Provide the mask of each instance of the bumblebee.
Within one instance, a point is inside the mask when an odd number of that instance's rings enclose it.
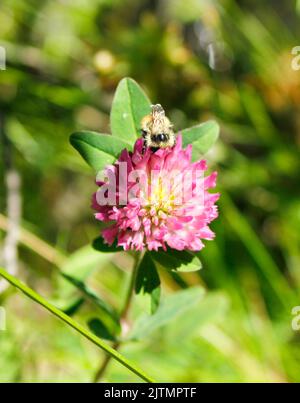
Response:
[[[144,146],[143,150],[145,151],[146,147],[150,147],[153,152],[161,148],[173,147],[176,143],[176,139],[175,135],[173,131],[173,126],[169,119],[165,116],[165,112],[160,104],[156,104],[151,106],[152,112],[148,115],[143,118],[141,122],[141,126],[142,136],[144,140]]]

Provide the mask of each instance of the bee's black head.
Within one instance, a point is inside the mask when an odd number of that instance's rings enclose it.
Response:
[[[162,133],[154,135],[151,136],[151,141],[155,143],[167,142],[169,138],[170,137],[166,134]]]

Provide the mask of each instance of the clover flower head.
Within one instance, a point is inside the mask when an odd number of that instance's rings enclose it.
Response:
[[[209,193],[208,190],[216,185],[217,172],[204,176],[207,167],[206,160],[191,163],[192,145],[182,148],[182,136],[178,135],[176,145],[172,148],[160,149],[154,152],[149,149],[143,152],[143,139],[138,139],[135,144],[133,152],[123,150],[117,162],[113,165],[107,167],[105,172],[107,180],[97,181],[99,189],[93,196],[93,207],[96,211],[95,218],[106,223],[106,227],[102,231],[102,235],[106,243],[110,245],[115,242],[125,250],[154,250],[172,248],[172,249],[198,251],[204,247],[202,240],[210,240],[214,238],[214,234],[208,226],[218,215],[217,207],[215,203],[219,197],[219,193]],[[108,186],[113,184],[113,202],[108,204],[99,201],[99,191],[102,196],[108,193]],[[122,169],[126,164],[126,170]]]

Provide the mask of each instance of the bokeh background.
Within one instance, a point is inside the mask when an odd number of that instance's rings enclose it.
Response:
[[[292,307],[300,304],[300,202],[299,198],[300,94],[300,70],[292,70],[292,49],[300,44],[300,1],[200,0],[59,0],[0,0],[0,43],[7,51],[7,69],[0,72],[1,155],[0,166],[0,247],[2,251],[2,266],[7,261],[18,277],[83,323],[96,311],[88,301],[78,304],[78,292],[59,276],[59,269],[86,278],[91,288],[117,308],[121,306],[132,261],[125,254],[103,255],[91,249],[90,243],[100,232],[90,207],[90,197],[95,189],[93,173],[69,144],[69,135],[80,128],[109,133],[109,112],[114,91],[120,79],[128,75],[138,81],[154,103],[162,103],[178,130],[209,119],[217,119],[221,128],[220,139],[206,157],[211,168],[219,170],[220,217],[211,225],[218,236],[200,254],[204,267],[200,272],[185,274],[175,279],[167,273],[161,273],[164,296],[187,286],[200,285],[207,288],[206,303],[191,306],[182,317],[155,331],[145,340],[124,345],[120,350],[158,380],[178,382],[233,381],[240,382],[259,381],[300,382],[300,332],[292,329]],[[99,350],[11,287],[0,293],[0,303],[7,311],[7,330],[0,332],[0,381],[91,381],[104,355]],[[105,376],[106,381],[137,381],[136,376],[112,361]],[[14,256],[7,258],[7,248],[14,246],[14,236],[7,238],[8,214],[21,229],[17,261]],[[143,303],[136,299],[132,319],[143,310]]]

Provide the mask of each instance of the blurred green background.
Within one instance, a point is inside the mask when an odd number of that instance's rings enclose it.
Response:
[[[90,207],[90,198],[95,189],[93,173],[69,144],[69,134],[81,128],[109,133],[109,112],[114,91],[121,77],[130,76],[142,86],[153,102],[163,104],[177,130],[210,119],[216,119],[221,127],[220,139],[207,156],[210,168],[219,170],[220,216],[211,226],[218,236],[199,253],[204,266],[200,272],[181,275],[178,280],[163,272],[163,297],[183,287],[200,285],[208,290],[204,300],[187,308],[184,315],[150,334],[145,340],[122,345],[121,351],[159,381],[187,382],[224,381],[248,382],[253,381],[300,382],[300,332],[292,329],[292,307],[300,304],[300,202],[299,198],[300,94],[300,72],[292,69],[292,49],[300,43],[300,1],[283,1],[143,0],[56,0],[2,0],[0,8],[0,43],[7,51],[7,70],[0,72],[1,157],[0,164],[0,247],[4,252],[7,245],[8,186],[5,179],[13,169],[21,182],[20,191],[11,184],[15,205],[11,213],[18,220],[18,202],[22,205],[17,276],[70,314],[83,323],[98,313],[89,302],[79,303],[77,291],[58,275],[59,269],[86,279],[90,287],[117,308],[121,307],[132,262],[126,254],[104,255],[92,250],[89,244],[100,232]],[[65,381],[84,382],[91,381],[104,355],[99,350],[11,287],[0,293],[0,303],[7,311],[7,330],[0,332],[0,381]],[[138,378],[112,361],[103,380],[131,382]],[[144,301],[137,297],[131,320],[144,312]]]

